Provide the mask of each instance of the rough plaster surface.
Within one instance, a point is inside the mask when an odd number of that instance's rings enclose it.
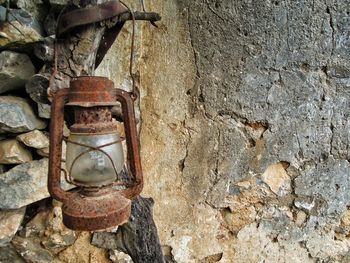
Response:
[[[350,204],[349,163],[350,120],[349,116],[350,96],[350,4],[345,0],[284,1],[219,0],[169,1],[154,0],[148,7],[161,13],[164,18],[157,29],[144,26],[142,35],[144,48],[141,58],[141,105],[142,119],[141,136],[144,173],[146,181],[144,193],[155,198],[155,218],[162,243],[176,262],[349,262],[349,233],[348,208]],[[278,165],[278,171],[271,172]]]

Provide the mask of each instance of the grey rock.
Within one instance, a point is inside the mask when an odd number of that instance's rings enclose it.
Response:
[[[14,235],[15,235],[21,224],[25,214],[26,209],[25,207],[17,210],[4,211],[0,211],[0,247],[11,241]]]
[[[0,53],[0,94],[8,91],[23,88],[27,80],[35,73],[35,69],[29,57],[25,54],[17,53],[9,51],[4,51]]]
[[[0,262],[3,263],[25,263],[25,260],[19,255],[11,243],[6,246],[2,247],[0,245]]]
[[[49,147],[45,147],[47,148],[38,149],[37,152],[40,156],[47,157],[49,157]]]
[[[19,22],[20,25],[25,27],[34,29],[37,33],[43,36],[43,29],[41,25],[38,20],[29,13],[23,9],[13,9],[5,10],[7,9],[1,6],[0,7],[0,19],[3,21],[15,22]],[[22,6],[26,4],[30,4],[31,1],[23,1],[21,4]],[[7,21],[6,18],[6,11],[7,13]]]
[[[49,147],[49,140],[47,136],[42,132],[38,130],[36,130],[23,134],[17,136],[17,139],[29,147],[40,149],[44,148]]]
[[[42,41],[44,42],[36,43],[34,46],[34,53],[37,57],[45,62],[49,62],[51,63],[54,59],[54,43],[55,39],[52,37],[47,37]],[[45,25],[45,31],[48,26],[46,22]],[[54,31],[49,34],[50,35],[55,34],[55,31]]]
[[[49,147],[44,147],[46,148],[38,149],[37,152],[40,156],[46,157],[49,157]],[[66,154],[67,144],[64,140],[62,143],[62,157],[61,155],[62,161],[64,161],[66,160]]]
[[[96,246],[98,247],[107,249],[112,250],[116,250],[118,247],[119,242],[115,233],[105,232],[107,233],[95,233],[93,236],[91,243]]]
[[[48,163],[48,159],[45,158],[40,160],[34,161],[16,166],[7,172],[0,175],[0,199],[2,200],[0,204],[0,209],[16,209],[22,207],[40,200],[49,197],[49,193],[47,189]],[[63,181],[62,186],[65,190],[70,189],[74,186],[68,184]]]
[[[297,208],[305,210],[309,212],[315,207],[315,202],[314,197],[310,196],[308,197],[298,197],[294,200],[294,204]]]
[[[0,96],[0,134],[9,132],[12,133],[16,133],[27,132],[36,129],[43,129],[46,127],[46,123],[38,118],[35,114],[27,100],[19,97],[11,96]]]
[[[34,242],[30,239],[23,238],[18,236],[17,236],[13,239],[12,243],[18,253],[24,258],[26,262],[35,263],[48,263],[53,262],[54,258],[52,254],[47,250],[43,248],[35,242]]]
[[[38,103],[38,113],[39,117],[46,119],[50,119],[51,111],[51,105],[48,104]]]
[[[32,76],[31,76],[27,83],[26,84],[26,92],[27,92],[33,101],[40,103],[49,103],[48,98],[47,90],[49,86],[49,84],[50,74],[36,74]]]
[[[17,7],[23,10],[24,10],[36,18],[36,20],[42,23],[47,14],[48,10],[48,5],[45,4],[43,0],[12,0]]]
[[[320,214],[324,216],[339,216],[345,211],[350,201],[350,193],[348,190],[350,187],[350,180],[349,176],[350,172],[350,164],[345,160],[336,160],[331,156],[327,161],[318,164],[309,170],[301,173],[303,174],[295,179],[295,194],[303,196],[311,196],[315,198],[315,202],[318,203],[318,209]]]
[[[110,260],[114,263],[133,263],[133,261],[130,256],[120,251],[116,250],[110,250],[109,254],[110,256]]]
[[[279,164],[274,164],[269,166],[266,171],[262,174],[262,180],[268,185],[272,192],[273,192],[278,195],[282,196],[287,194],[291,192],[291,181],[282,164],[278,163]]]
[[[69,229],[64,226],[62,219],[62,210],[60,205],[54,205],[53,209],[49,208],[41,211],[32,219],[29,221],[20,233],[20,236],[27,239],[30,239],[32,243],[35,243],[39,246],[41,246],[53,254],[56,255],[66,248],[74,244],[77,238],[77,236],[74,231]]]
[[[5,21],[6,14],[6,9],[0,6],[0,20],[4,21],[2,24],[0,42],[0,50],[7,49],[21,50],[24,51],[24,50],[28,51],[33,43],[40,41],[42,38],[43,31],[41,25],[31,16],[23,10],[18,9],[18,10],[11,9],[8,17],[8,21]]]
[[[69,0],[49,0],[50,3],[52,7],[56,8],[61,9],[65,6],[71,1]]]
[[[7,139],[9,140],[4,140],[0,141],[0,164],[19,164],[31,161],[32,160],[32,156],[31,152],[27,149],[15,139]]]
[[[311,234],[306,244],[306,246],[311,256],[311,257],[320,259],[320,260],[324,259],[324,260],[329,258],[330,257],[345,256],[348,252],[348,248],[345,243],[341,242],[342,241],[335,240],[332,234],[326,234],[322,236],[318,235],[314,233],[315,234]]]

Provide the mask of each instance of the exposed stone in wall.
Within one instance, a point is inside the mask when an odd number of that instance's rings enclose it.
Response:
[[[47,157],[42,159],[29,162],[16,166],[0,176],[0,187],[2,190],[0,194],[1,201],[0,205],[0,209],[17,209],[43,199],[49,197],[49,193],[47,187],[47,181],[48,161]],[[62,187],[67,190],[73,187],[63,180]]]
[[[19,227],[22,222],[25,212],[25,208],[21,208],[21,209],[9,211],[0,211],[0,220],[1,224],[0,229],[0,246],[4,246],[7,243],[12,240],[13,237],[16,233]]]
[[[3,93],[12,89],[17,89],[23,87],[28,79],[35,73],[35,69],[29,58],[26,54],[22,54],[8,51],[0,52],[0,81],[1,79],[0,86],[0,93]]]

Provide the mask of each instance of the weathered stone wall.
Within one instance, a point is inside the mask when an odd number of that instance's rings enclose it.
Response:
[[[164,15],[159,29],[144,29],[143,40],[145,45],[141,81],[144,94],[142,101],[142,128],[141,139],[146,181],[146,193],[155,199],[155,216],[162,242],[176,262],[349,262],[349,213],[350,196],[349,131],[350,81],[350,4],[346,0],[330,1],[323,0],[307,1],[196,0],[192,1],[151,1],[152,8]]]

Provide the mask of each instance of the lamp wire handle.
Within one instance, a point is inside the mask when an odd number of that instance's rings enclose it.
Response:
[[[132,27],[131,46],[130,57],[129,68],[129,72],[132,82],[132,89],[131,94],[134,101],[138,98],[139,94],[139,91],[135,83],[135,76],[133,72],[134,59],[135,45],[135,17],[134,13],[128,5],[124,2],[120,0],[120,3],[124,5],[128,10],[131,15],[132,19]]]
[[[138,87],[136,86],[135,75],[133,72],[134,63],[135,43],[135,23],[136,21],[134,11],[123,1],[119,0],[119,2],[127,8],[132,18],[132,26],[131,47],[130,55],[129,68],[129,72],[132,82],[132,89],[131,94],[134,101],[138,98],[140,92],[139,91]],[[55,77],[56,77],[58,70],[57,66],[58,62],[57,59],[58,55],[57,44],[57,39],[55,39],[54,44],[54,65],[53,72],[51,75],[49,82],[49,87],[47,92],[49,97],[53,96],[52,92],[53,92],[51,88]],[[59,21],[60,18],[66,9],[67,7],[63,8],[59,14],[57,21]],[[145,11],[144,3],[142,1],[143,10]],[[58,36],[57,31],[57,27],[56,30],[56,36]]]

